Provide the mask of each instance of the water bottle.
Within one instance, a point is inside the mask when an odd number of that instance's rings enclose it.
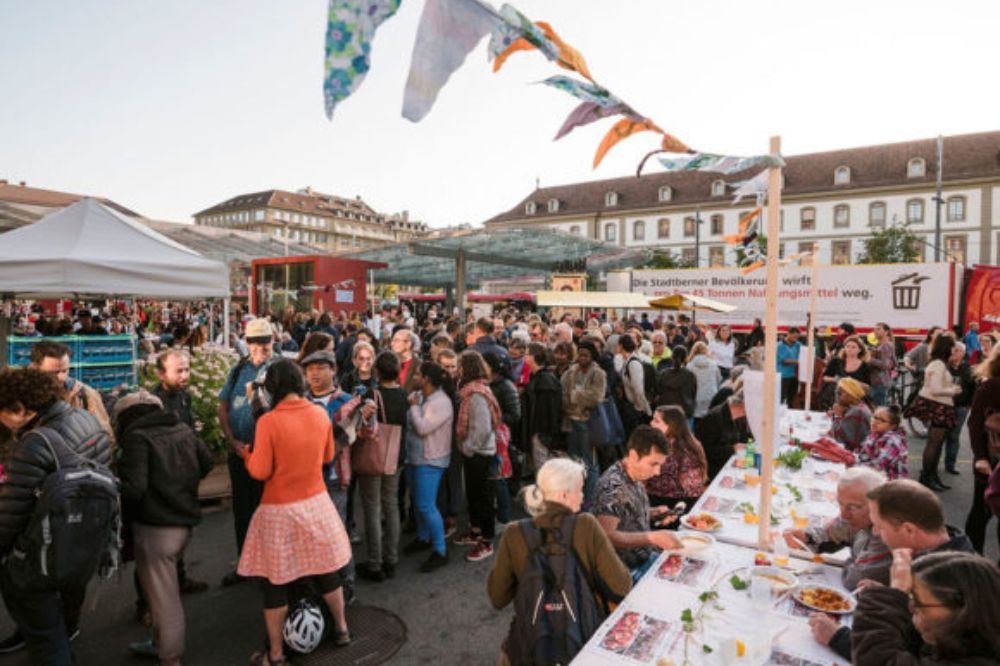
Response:
[[[745,447],[744,458],[744,468],[749,469],[755,467],[756,446],[752,437],[748,439]]]

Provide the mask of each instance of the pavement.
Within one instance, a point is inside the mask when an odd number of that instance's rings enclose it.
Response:
[[[407,627],[407,641],[387,663],[403,665],[430,664],[494,665],[510,621],[510,608],[497,612],[489,604],[484,586],[493,558],[475,564],[464,561],[465,548],[453,547],[449,565],[431,574],[420,574],[417,569],[425,555],[402,556],[396,578],[382,583],[357,582],[358,603],[388,609],[400,617]],[[225,508],[208,510],[189,547],[186,558],[189,576],[212,583],[208,592],[184,597],[187,620],[187,666],[225,666],[246,664],[249,655],[263,645],[264,633],[260,592],[253,582],[223,589],[218,582],[236,563],[231,513]],[[73,646],[79,666],[102,665],[136,666],[155,663],[128,655],[128,642],[148,639],[148,631],[134,620],[134,596],[131,564],[117,580],[91,583],[79,635]],[[968,440],[964,438],[959,464],[960,476],[942,475],[954,489],[941,493],[949,524],[963,527],[972,496],[972,469]],[[911,437],[911,477],[918,475],[923,441]],[[26,652],[0,656],[0,666],[31,666]],[[995,560],[999,557],[994,521],[987,535],[987,556]],[[13,629],[5,610],[0,612],[0,639]],[[363,557],[364,545],[355,546],[355,554]],[[407,543],[411,535],[404,535],[403,544]]]

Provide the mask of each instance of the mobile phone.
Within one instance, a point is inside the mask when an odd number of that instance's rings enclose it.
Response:
[[[358,384],[353,390],[353,395],[356,397],[363,397],[368,391],[367,385],[362,384]]]

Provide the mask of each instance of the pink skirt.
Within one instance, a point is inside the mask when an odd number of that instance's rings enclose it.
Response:
[[[238,567],[238,574],[250,577],[264,577],[275,585],[282,585],[309,576],[331,573],[345,567],[353,556],[349,538],[332,500],[325,491],[305,500],[284,504],[261,504],[252,517]]]

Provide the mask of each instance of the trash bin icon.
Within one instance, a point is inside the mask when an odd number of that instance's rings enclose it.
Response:
[[[899,277],[891,283],[893,299],[893,308],[896,310],[914,310],[919,309],[922,288],[921,283],[931,278],[920,275],[916,273],[912,273]]]

